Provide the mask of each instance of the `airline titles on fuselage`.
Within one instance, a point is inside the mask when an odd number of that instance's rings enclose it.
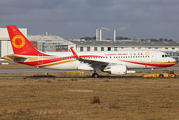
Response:
[[[114,54],[105,54],[105,56],[111,56],[124,55],[137,56],[141,55],[142,57],[144,54],[144,53],[118,53]],[[145,55],[145,56],[149,56],[151,54],[149,52],[145,52]]]
[[[120,53],[116,54],[105,54],[105,56],[110,56],[123,55],[129,55],[133,56],[138,55],[143,55],[143,53]]]

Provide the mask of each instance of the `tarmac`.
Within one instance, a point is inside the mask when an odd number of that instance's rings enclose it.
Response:
[[[10,73],[8,74],[13,73],[55,73],[59,72],[63,73],[61,72],[74,71],[79,71],[77,70],[60,70],[46,69],[36,68],[38,69],[0,69],[0,74],[5,74],[6,72],[6,74]],[[165,68],[153,69],[156,71],[171,70],[178,71],[179,69],[179,67],[167,67],[169,68]],[[135,70],[131,70],[134,71],[150,71],[150,69],[133,69]],[[90,71],[86,71],[84,72],[88,72]]]

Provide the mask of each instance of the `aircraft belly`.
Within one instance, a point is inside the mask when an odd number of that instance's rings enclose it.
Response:
[[[58,64],[45,67],[46,68],[54,69],[65,70],[71,70],[69,69],[77,70],[79,65],[80,65],[80,62],[78,61],[73,61],[75,62],[71,62],[62,64]]]
[[[143,65],[141,65],[130,63],[127,65],[127,68],[130,68],[128,69],[133,68],[145,68],[145,66]]]

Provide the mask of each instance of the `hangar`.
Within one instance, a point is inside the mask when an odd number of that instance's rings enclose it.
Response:
[[[73,43],[58,36],[48,34],[47,32],[46,35],[27,35],[27,38],[31,43],[34,47],[40,51],[45,52],[53,52],[55,51],[60,52],[69,51],[67,50],[71,47],[75,48],[75,47],[74,43]]]
[[[147,40],[115,40],[117,41],[109,40],[98,41],[90,40],[74,40],[70,42],[72,42],[76,45],[77,51],[110,51],[127,50],[149,50],[147,49],[153,50],[157,50],[165,52],[169,55],[174,55],[174,56],[178,55],[175,53],[179,53],[179,42],[174,41],[170,42],[163,42]]]
[[[13,54],[13,53],[10,41],[9,36],[7,30],[7,28],[0,28],[0,56],[1,58],[8,54]],[[27,28],[19,28],[19,30],[23,33],[26,38],[27,36]]]

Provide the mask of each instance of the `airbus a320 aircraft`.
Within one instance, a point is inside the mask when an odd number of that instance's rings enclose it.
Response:
[[[34,66],[41,68],[57,69],[62,70],[93,70],[94,72],[92,76],[92,77],[97,78],[99,77],[98,72],[107,72],[111,74],[118,75],[125,75],[127,72],[127,70],[146,68],[150,69],[153,68],[168,67],[173,65],[177,62],[172,58],[167,56],[166,53],[158,51],[146,50],[147,51],[142,50],[122,51],[117,51],[85,52],[80,52],[76,53],[71,47],[71,52],[41,52],[34,48],[32,45],[23,34],[19,31],[17,27],[13,25],[9,25],[11,26],[7,26],[7,28],[12,46],[14,54],[4,56],[6,60],[9,60],[14,61],[18,63]]]

